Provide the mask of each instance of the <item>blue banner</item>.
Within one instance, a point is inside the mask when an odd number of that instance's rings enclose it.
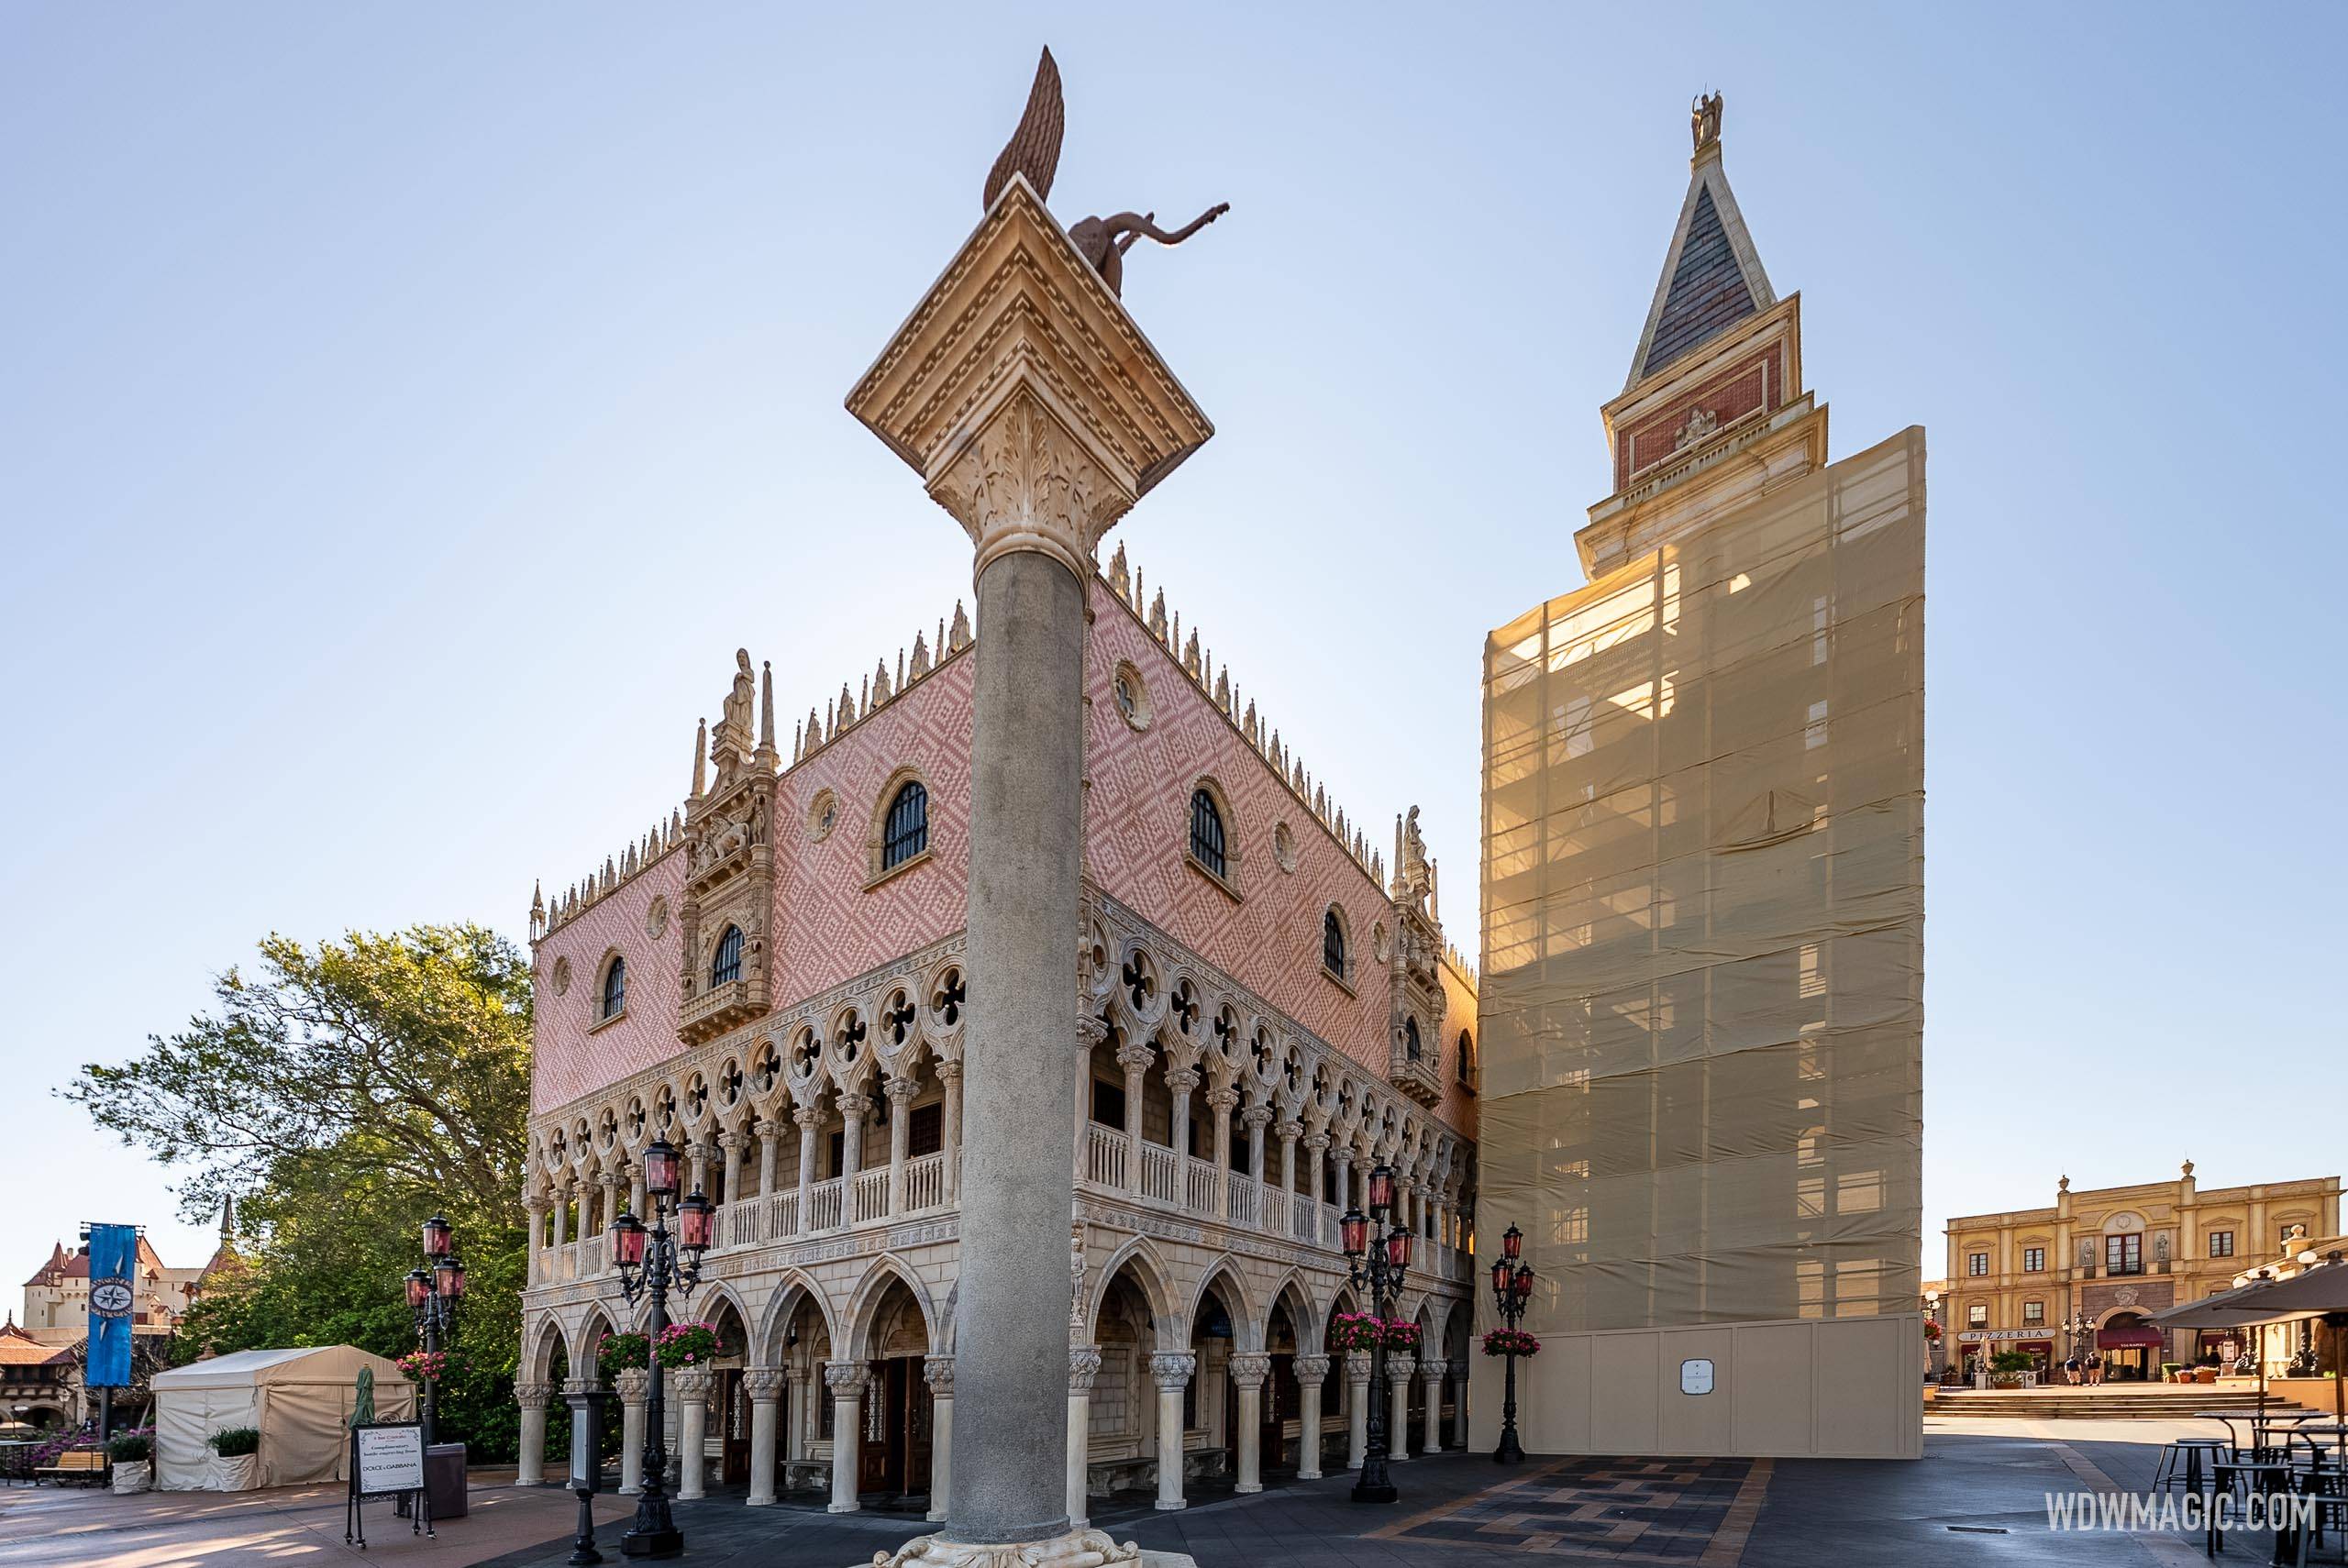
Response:
[[[128,1386],[131,1382],[131,1356],[138,1233],[134,1225],[92,1224],[87,1228],[90,1282],[85,1387]]]

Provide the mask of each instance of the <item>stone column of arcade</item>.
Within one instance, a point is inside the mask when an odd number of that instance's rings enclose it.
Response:
[[[901,1549],[896,1563],[1091,1565],[1138,1557],[1100,1533],[1072,1529],[1068,1501],[1069,1302],[1049,1310],[1041,1282],[1067,1280],[1074,1178],[1069,1137],[1080,1016],[1072,955],[1080,921],[1085,601],[1098,540],[1137,499],[1213,434],[1212,428],[1017,167],[993,189],[986,216],[847,399],[848,409],[919,473],[926,491],[964,526],[974,547],[977,601],[967,924],[969,995],[964,1045],[959,1276],[956,1289],[956,1431],[944,1529]]]
[[[555,1390],[551,1384],[522,1383],[515,1385],[515,1396],[520,1408],[517,1486],[537,1486],[542,1485],[547,1436],[547,1411],[548,1400]]]
[[[776,1501],[778,1408],[785,1382],[785,1373],[780,1368],[753,1368],[743,1374],[743,1389],[751,1401],[750,1462],[751,1473],[748,1506],[772,1506]]]

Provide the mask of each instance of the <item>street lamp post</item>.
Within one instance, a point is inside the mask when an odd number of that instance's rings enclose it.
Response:
[[[1382,1164],[1368,1171],[1367,1182],[1369,1214],[1350,1209],[1341,1219],[1342,1242],[1347,1258],[1349,1281],[1357,1288],[1367,1285],[1371,1294],[1372,1315],[1383,1324],[1390,1301],[1402,1291],[1411,1249],[1412,1232],[1391,1225],[1394,1177],[1391,1168]],[[1388,1474],[1389,1442],[1384,1413],[1388,1401],[1387,1350],[1382,1330],[1373,1348],[1364,1461],[1350,1498],[1357,1503],[1382,1504],[1395,1502],[1401,1495]]]
[[[1502,1237],[1502,1256],[1494,1260],[1490,1278],[1496,1309],[1505,1329],[1513,1332],[1526,1309],[1534,1276],[1531,1264],[1520,1261],[1523,1233],[1512,1222]],[[1521,1463],[1525,1456],[1518,1435],[1515,1366],[1517,1353],[1512,1347],[1505,1352],[1503,1422],[1493,1459],[1498,1463]]]
[[[423,1242],[426,1265],[411,1271],[404,1278],[405,1296],[426,1361],[422,1384],[421,1426],[424,1444],[428,1447],[437,1442],[437,1378],[434,1360],[454,1335],[458,1304],[465,1290],[465,1269],[452,1251],[452,1227],[445,1218],[436,1215],[423,1223]]]
[[[647,1323],[648,1386],[643,1472],[636,1518],[620,1541],[625,1556],[668,1559],[682,1552],[682,1535],[674,1523],[666,1487],[663,1372],[659,1357],[660,1337],[668,1326],[667,1297],[670,1289],[687,1298],[698,1283],[700,1260],[712,1239],[713,1205],[698,1189],[673,1205],[679,1184],[679,1152],[663,1138],[657,1136],[643,1155],[645,1188],[654,1217],[649,1229],[631,1213],[623,1212],[611,1223],[612,1244],[626,1297],[631,1305],[648,1290],[651,1303]],[[666,1222],[672,1207],[678,1222],[673,1235]]]

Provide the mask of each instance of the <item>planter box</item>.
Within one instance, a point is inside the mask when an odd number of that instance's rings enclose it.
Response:
[[[110,1488],[116,1495],[133,1495],[150,1490],[152,1484],[152,1465],[150,1461],[120,1461],[112,1464]]]
[[[225,1494],[254,1489],[259,1486],[260,1474],[259,1455],[255,1453],[232,1457],[215,1455],[213,1459],[214,1488]]]

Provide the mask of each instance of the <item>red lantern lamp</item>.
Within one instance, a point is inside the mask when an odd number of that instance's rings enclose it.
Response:
[[[1343,1250],[1347,1256],[1360,1257],[1366,1250],[1368,1224],[1367,1217],[1358,1209],[1349,1209],[1343,1216],[1340,1222]]]
[[[614,1220],[609,1227],[614,1262],[625,1270],[641,1266],[645,1251],[646,1226],[630,1212],[624,1211]]]
[[[657,1198],[671,1198],[679,1188],[679,1152],[662,1137],[657,1137],[644,1151],[643,1163],[647,1192]]]
[[[1496,1297],[1504,1297],[1512,1293],[1512,1272],[1508,1261],[1504,1258],[1495,1259],[1491,1266],[1491,1286]]]
[[[1530,1297],[1534,1280],[1534,1272],[1529,1264],[1521,1264],[1515,1274],[1513,1283],[1513,1294],[1520,1302]]]
[[[1381,1164],[1371,1168],[1367,1178],[1368,1210],[1374,1215],[1382,1215],[1391,1208],[1393,1198],[1394,1176],[1390,1166]]]
[[[449,1221],[442,1216],[436,1215],[424,1222],[422,1229],[424,1253],[428,1258],[438,1259],[449,1255],[452,1245],[452,1228]]]
[[[698,1253],[710,1246],[714,1226],[714,1206],[697,1189],[678,1205],[679,1246],[689,1253]]]
[[[412,1309],[421,1308],[428,1297],[431,1287],[430,1278],[422,1268],[411,1271],[405,1277],[404,1285],[407,1302]]]
[[[1511,1263],[1515,1262],[1521,1254],[1523,1233],[1513,1222],[1503,1234],[1501,1238],[1504,1257]]]
[[[434,1284],[438,1297],[451,1303],[462,1296],[465,1286],[463,1264],[451,1254],[438,1259],[434,1265]]]
[[[1396,1270],[1407,1269],[1412,1248],[1412,1235],[1409,1231],[1392,1231],[1386,1236],[1386,1242],[1389,1264]]]

